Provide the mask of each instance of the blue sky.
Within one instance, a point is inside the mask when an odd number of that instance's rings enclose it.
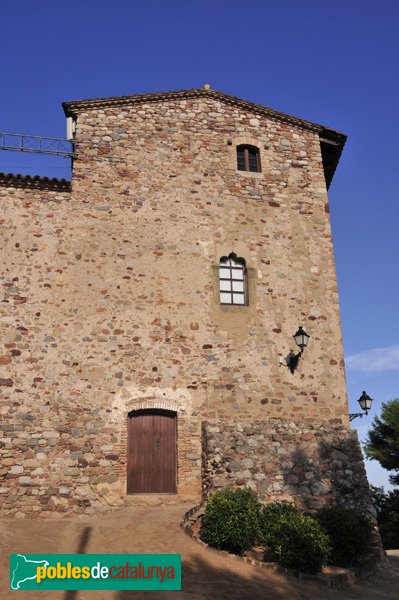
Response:
[[[65,137],[65,121],[60,102],[67,100],[200,87],[206,82],[216,89],[343,131],[350,135],[329,193],[341,308],[350,410],[358,412],[357,399],[364,388],[375,400],[371,416],[379,412],[381,402],[399,396],[399,311],[398,244],[399,207],[397,188],[399,82],[397,64],[399,56],[399,3],[395,0],[337,0],[330,2],[319,0],[167,0],[148,0],[143,3],[130,0],[71,0],[62,3],[52,0],[15,0],[2,3],[0,131]],[[0,152],[0,172],[40,174],[55,177],[70,177],[67,159],[7,152]],[[370,483],[387,486],[388,476],[375,462],[367,462]],[[363,438],[372,419],[368,417],[352,422]]]

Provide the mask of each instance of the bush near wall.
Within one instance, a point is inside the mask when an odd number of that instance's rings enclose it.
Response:
[[[372,540],[373,529],[373,525],[368,517],[352,509],[341,507],[328,508],[326,507],[318,511],[317,518],[324,532],[329,536],[332,546],[332,551],[330,560],[332,564],[344,567],[349,567],[355,565],[357,561],[369,553]]]
[[[313,519],[302,516],[294,505],[288,502],[275,502],[261,507],[259,519],[259,538],[262,543],[266,544],[275,556],[280,564],[307,572],[315,572],[320,571],[323,565],[327,562],[331,549],[329,539],[321,529],[319,523]]]
[[[300,514],[297,508],[291,503],[283,501],[284,502],[275,502],[261,506],[259,516],[259,542],[269,546],[273,543],[276,536],[276,530],[281,521],[286,521],[292,519],[299,518]]]
[[[331,552],[331,546],[329,538],[322,530],[318,521],[312,518],[299,515],[280,520],[274,528],[274,532],[269,546],[273,553],[277,558],[279,563],[284,566],[294,568],[306,573],[315,573],[321,570],[323,565],[327,563]]]
[[[327,561],[330,549],[328,538],[321,530],[318,522],[313,519],[301,516],[297,509],[291,504],[286,502],[277,502],[264,506],[260,503],[249,489],[241,489],[233,490],[227,489],[211,495],[208,501],[200,533],[201,539],[213,547],[240,554],[259,543],[267,545],[281,564],[308,572],[315,572],[321,569],[322,565]]]
[[[257,543],[259,527],[259,514],[260,504],[250,489],[238,489],[234,490],[227,489],[210,495],[206,507],[205,513],[200,532],[200,536],[203,541],[216,548],[240,554],[252,547]]]
[[[378,525],[384,549],[395,549],[399,548],[399,489],[397,489],[385,492],[383,487],[377,487],[371,486],[374,504],[377,514]]]
[[[266,545],[281,565],[309,573],[318,572],[328,562],[340,566],[349,567],[368,554],[372,540],[373,524],[366,516],[354,510],[341,507],[320,509],[314,518],[301,515],[294,505],[287,502],[276,502],[266,505],[261,504],[250,489],[224,490],[210,495],[206,508],[200,534],[201,540],[216,548],[240,554],[258,544]]]

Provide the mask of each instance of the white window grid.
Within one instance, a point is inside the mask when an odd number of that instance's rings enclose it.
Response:
[[[231,255],[228,257],[224,257],[220,260],[219,269],[220,300],[220,304],[239,305],[247,305],[247,287],[245,263],[243,260]]]

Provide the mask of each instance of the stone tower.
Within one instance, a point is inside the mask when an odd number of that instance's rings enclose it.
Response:
[[[307,510],[335,502],[366,507],[370,499],[358,439],[349,427],[339,310],[327,192],[346,138],[339,132],[207,88],[191,90],[67,102],[62,106],[76,127],[72,181],[7,175],[0,176],[4,295],[2,304],[0,498],[3,514],[50,514],[54,512],[87,512],[121,504],[138,494],[167,493],[195,501],[212,489],[250,485],[265,500],[288,497]],[[311,337],[294,373],[283,364],[291,348],[297,352],[292,336],[301,324]]]

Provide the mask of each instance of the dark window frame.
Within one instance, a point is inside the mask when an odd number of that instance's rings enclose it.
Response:
[[[239,257],[234,253],[230,253],[229,256],[224,256],[220,258],[219,265],[219,299],[220,305],[233,306],[248,306],[248,281],[246,264],[245,259]],[[230,282],[230,290],[221,290],[221,281]],[[243,283],[243,291],[238,291],[233,289],[233,283]],[[230,296],[231,301],[229,302],[222,301],[220,297],[222,293]],[[220,271],[221,268],[229,270],[229,277],[222,277]],[[243,300],[243,302],[235,302],[234,294],[240,296]],[[238,272],[242,274],[242,278],[237,276]]]
[[[237,170],[245,172],[261,172],[260,153],[259,148],[255,146],[247,144],[241,144],[236,147],[237,163]]]

